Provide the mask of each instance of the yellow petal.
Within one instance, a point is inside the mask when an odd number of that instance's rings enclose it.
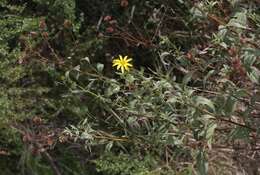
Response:
[[[133,67],[133,65],[129,63],[126,63],[125,66],[129,67]]]
[[[125,67],[121,66],[121,72],[124,73],[124,68]]]
[[[118,60],[117,61],[116,59],[112,61],[112,63],[116,63]]]
[[[119,55],[119,58],[121,62],[123,59],[122,55]]]
[[[124,61],[126,61],[128,56],[125,56],[124,59]]]
[[[122,65],[117,65],[117,70],[119,70],[121,66]]]
[[[125,61],[128,62],[132,61],[132,58],[130,58]]]
[[[114,63],[113,63],[112,67],[117,66],[119,64],[116,62]]]
[[[115,59],[114,58],[113,63],[116,62],[120,62],[120,60],[119,59]]]
[[[129,67],[125,66],[125,70],[128,71],[129,71]]]
[[[118,60],[114,60],[113,63],[119,63],[121,61]]]

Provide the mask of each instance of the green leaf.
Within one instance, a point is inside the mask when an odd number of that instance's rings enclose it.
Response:
[[[205,153],[201,150],[199,150],[196,157],[196,164],[197,170],[199,175],[207,175],[208,169],[208,162],[207,164]]]
[[[250,135],[251,131],[247,128],[243,127],[237,127],[231,131],[230,135],[230,139],[233,140],[242,139],[248,141],[250,140]]]
[[[128,83],[132,83],[136,80],[134,76],[130,74],[127,74],[125,77],[125,78]]]
[[[211,146],[213,139],[214,132],[217,127],[217,124],[216,123],[213,123],[209,124],[209,125],[207,129],[206,136],[207,143],[210,149],[213,148]]]
[[[111,141],[106,145],[105,150],[109,152],[110,151],[111,151],[112,146],[113,148],[114,143],[115,142]]]
[[[85,57],[80,60],[85,61],[90,64],[90,60],[89,57]]]
[[[227,97],[229,98],[227,99],[224,107],[224,111],[226,116],[229,116],[233,114],[236,108],[237,102],[238,101],[234,98],[230,96],[231,97]]]
[[[215,111],[215,107],[213,102],[210,100],[206,98],[201,96],[197,96],[196,98],[195,96],[195,101],[196,105],[206,105],[207,106],[214,111]]]
[[[108,96],[108,97],[119,92],[120,90],[120,86],[117,84],[113,83],[110,85],[111,86],[107,88],[106,91],[106,96]]]
[[[258,84],[259,84],[260,80],[260,72],[257,68],[253,67],[251,67],[252,70],[251,71],[248,76],[249,76],[250,80],[255,83]]]
[[[189,73],[185,75],[182,81],[182,83],[184,86],[188,84],[191,80],[193,75],[193,72],[189,72]]]
[[[233,95],[237,98],[242,98],[247,96],[247,94],[246,90],[242,89],[237,90],[236,93],[235,91]]]
[[[97,68],[98,72],[102,72],[104,68],[104,64],[98,63],[97,64]]]
[[[247,27],[247,11],[243,11],[245,12],[240,12],[236,13],[232,19],[228,22],[227,26],[230,26],[238,28],[246,29]]]
[[[215,70],[211,70],[211,72],[210,70],[204,78],[203,81],[203,86],[205,87],[206,84],[209,77],[214,74]]]

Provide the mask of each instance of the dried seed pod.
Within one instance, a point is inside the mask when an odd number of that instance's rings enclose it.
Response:
[[[45,19],[42,18],[39,23],[39,27],[41,30],[45,30],[47,27],[45,20]]]
[[[71,21],[66,19],[63,24],[64,28],[68,29],[72,27],[72,22]]]

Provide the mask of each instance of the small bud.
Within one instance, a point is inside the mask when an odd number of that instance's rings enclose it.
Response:
[[[71,21],[66,19],[63,24],[64,28],[68,29],[72,27],[72,25]]]
[[[102,33],[98,33],[98,37],[100,38],[104,37],[104,34]]]
[[[39,27],[41,30],[45,30],[47,27],[45,20],[46,19],[41,19],[39,23]]]
[[[33,38],[37,37],[38,33],[33,31],[32,31],[28,34]]]
[[[127,7],[129,4],[128,0],[121,0],[121,4],[120,2],[121,7]]]
[[[117,24],[117,20],[113,20],[109,21],[109,24],[113,25]]]
[[[108,15],[104,17],[104,21],[107,21],[105,22],[112,20],[112,17],[109,15]]]
[[[37,116],[35,116],[32,120],[34,124],[38,125],[42,124],[43,121],[42,118],[41,118]]]
[[[193,56],[189,51],[186,55],[189,60],[193,60]]]
[[[114,28],[113,27],[110,27],[106,28],[106,31],[109,33],[113,33],[114,32]]]
[[[49,36],[48,32],[42,32],[42,34],[41,34],[43,38],[47,39]]]

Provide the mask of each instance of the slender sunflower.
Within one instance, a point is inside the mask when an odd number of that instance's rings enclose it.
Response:
[[[113,60],[113,65],[111,66],[115,67],[116,65],[117,70],[121,70],[122,73],[126,72],[124,71],[129,71],[130,67],[132,67],[134,66],[130,63],[128,62],[132,61],[132,58],[128,58],[128,56],[121,57],[123,56],[119,55],[119,58]]]

